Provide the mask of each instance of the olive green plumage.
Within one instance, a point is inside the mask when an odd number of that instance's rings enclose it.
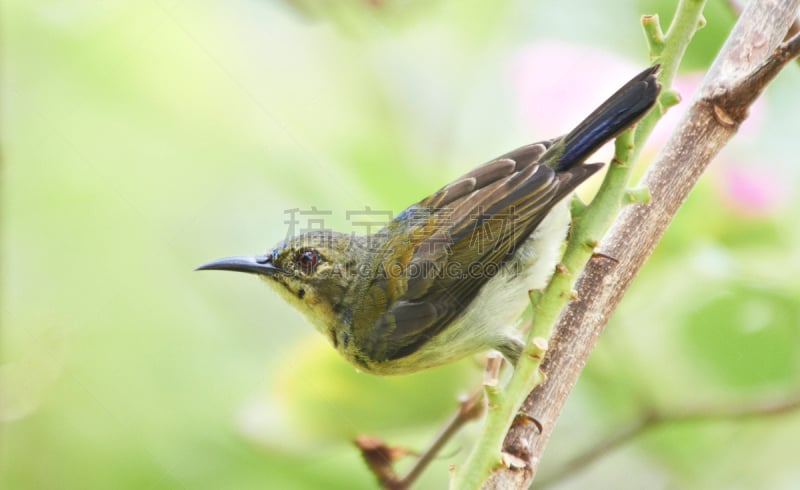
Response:
[[[288,239],[263,256],[225,258],[205,264],[198,269],[224,269],[259,274],[289,302],[306,314],[342,355],[360,369],[377,374],[406,374],[449,362],[470,354],[495,347],[514,364],[523,348],[514,329],[527,304],[527,290],[544,287],[551,274],[569,224],[563,201],[578,185],[601,168],[602,164],[583,164],[584,159],[609,140],[633,124],[654,105],[661,87],[654,79],[659,66],[651,67],[633,78],[567,135],[516,149],[482,165],[398,214],[386,227],[374,235],[357,237],[335,232],[312,232]]]

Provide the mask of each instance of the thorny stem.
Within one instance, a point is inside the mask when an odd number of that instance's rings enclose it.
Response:
[[[539,369],[544,356],[537,350],[534,339],[550,339],[561,310],[572,297],[572,287],[578,275],[592,256],[595,246],[616,215],[623,200],[632,166],[645,140],[664,110],[663,101],[640,121],[636,129],[623,132],[615,141],[615,157],[597,195],[589,205],[574,216],[569,240],[563,257],[544,293],[532,297],[534,316],[524,352],[504,392],[498,396],[498,403],[488,409],[485,427],[463,467],[457,472],[453,487],[457,489],[478,489],[499,463],[504,440],[512,421],[529,392],[545,380]],[[691,38],[701,22],[701,14],[706,0],[681,0],[675,18],[666,35],[661,36],[661,29],[657,25],[657,18],[645,17],[643,21],[654,60],[663,64],[658,79],[664,86],[668,86],[674,75]],[[674,95],[668,95],[666,100],[674,101]]]

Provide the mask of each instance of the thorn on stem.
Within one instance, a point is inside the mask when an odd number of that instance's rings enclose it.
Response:
[[[549,344],[547,339],[543,337],[535,337],[531,340],[531,344],[539,350],[542,351],[546,351],[548,347]]]
[[[618,259],[603,252],[596,252],[592,254],[592,259],[599,259],[597,258],[607,259],[612,261],[615,263],[619,263]]]
[[[533,306],[536,306],[544,295],[544,290],[542,289],[534,289],[528,291],[530,301]]]
[[[634,204],[650,204],[652,197],[648,187],[645,186],[641,187],[637,187],[628,189],[623,195],[622,201],[623,205]]]
[[[679,92],[676,89],[670,88],[662,91],[659,97],[659,102],[664,108],[668,108],[678,104],[683,100]]]
[[[508,452],[503,451],[501,454],[501,462],[504,467],[508,468],[512,468],[519,469],[523,468],[527,465],[525,460],[519,457]]]
[[[735,128],[737,124],[735,119],[724,109],[720,105],[714,104],[712,106],[714,116],[718,123],[724,127],[729,128]]]
[[[522,412],[518,412],[513,422],[512,421],[512,426],[516,425],[520,425],[533,424],[536,428],[539,434],[542,434],[543,430],[543,426],[541,422],[537,419],[529,414]]]
[[[493,351],[488,354],[487,357],[486,367],[484,373],[483,385],[486,386],[496,387],[498,385],[499,373],[501,366],[505,359],[498,353]]]
[[[664,49],[665,43],[664,33],[660,23],[659,16],[657,15],[645,15],[641,17],[641,23],[642,27],[645,32],[646,38],[650,52],[651,59],[654,59],[660,56]]]

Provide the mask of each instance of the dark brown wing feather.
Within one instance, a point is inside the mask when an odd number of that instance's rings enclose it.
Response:
[[[395,240],[387,243],[386,259],[399,257],[401,276],[390,274],[371,285],[384,293],[387,309],[372,325],[363,345],[363,354],[376,361],[396,359],[412,353],[422,344],[463,313],[482,287],[511,255],[514,251],[534,230],[554,205],[600,168],[600,164],[584,165],[559,173],[536,162],[550,145],[550,141],[524,146],[484,165],[463,176],[401,214],[403,223],[413,223],[408,229],[394,235],[411,238],[402,242]],[[466,278],[460,276],[470,270],[470,266],[480,266],[478,273]],[[488,243],[477,243],[488,237]]]
[[[472,264],[480,264],[485,272],[490,268],[497,270],[535,229],[555,204],[602,166],[598,164],[581,164],[594,150],[633,124],[655,104],[661,87],[655,79],[659,68],[658,64],[641,72],[628,82],[564,137],[521,147],[474,170],[403,212],[383,232],[386,240],[377,260],[386,274],[376,274],[373,280],[358,287],[353,314],[352,332],[359,337],[362,357],[378,362],[400,358],[412,353],[461,314],[491,276],[485,273],[463,278],[459,274],[439,273],[443,267],[456,265],[455,269],[464,272]],[[483,246],[474,240],[476,230],[488,233],[492,246]]]

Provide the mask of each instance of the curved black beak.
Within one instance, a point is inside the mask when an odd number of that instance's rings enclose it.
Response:
[[[268,255],[261,255],[259,256],[241,256],[227,257],[215,260],[202,265],[196,268],[195,271],[204,270],[222,270],[242,272],[269,276],[285,272],[272,263],[272,256]]]

